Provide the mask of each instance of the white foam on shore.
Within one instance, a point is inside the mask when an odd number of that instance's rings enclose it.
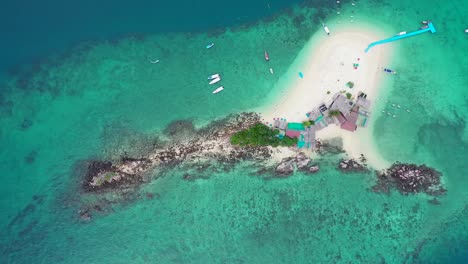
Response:
[[[290,122],[301,122],[307,120],[306,113],[324,103],[329,104],[335,94],[343,90],[350,93],[355,97],[359,91],[365,92],[372,103],[372,112],[379,95],[378,91],[383,85],[382,80],[383,68],[388,66],[390,55],[393,51],[391,45],[381,45],[373,47],[368,53],[363,52],[369,43],[388,37],[385,33],[366,25],[356,24],[335,28],[330,36],[326,36],[322,31],[318,31],[305,46],[289,69],[285,76],[282,76],[275,90],[281,92],[269,105],[259,110],[264,120],[270,122],[277,117],[285,118]],[[338,136],[342,138],[344,150],[351,156],[357,158],[362,154],[368,159],[368,164],[376,169],[384,169],[391,164],[379,155],[372,136],[373,127],[373,118],[371,117],[367,128],[359,127],[357,131],[353,132],[346,131],[333,124],[317,133],[317,138],[324,139]],[[354,88],[350,89],[345,84],[350,81],[354,83]],[[356,70],[352,65],[356,63],[360,64]],[[303,78],[299,78],[299,72],[303,73]]]

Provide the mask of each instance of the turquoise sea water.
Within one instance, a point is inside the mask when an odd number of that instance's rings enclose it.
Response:
[[[153,31],[135,24],[119,32],[68,38],[65,42],[32,51],[10,52],[4,67],[19,69],[8,73],[1,84],[0,109],[1,178],[0,193],[0,260],[4,263],[346,263],[466,263],[468,258],[468,203],[467,178],[468,134],[467,130],[468,86],[466,49],[468,20],[462,15],[468,11],[468,4],[462,1],[430,1],[411,3],[407,1],[357,1],[353,7],[350,1],[309,1],[280,12],[280,4],[270,1],[273,12],[263,3],[247,17],[229,20],[215,19],[197,26],[188,24],[163,33],[164,25],[158,24]],[[77,220],[77,211],[91,201],[116,198],[110,195],[99,198],[83,193],[79,187],[82,160],[115,157],[125,151],[145,150],[167,124],[174,120],[189,119],[200,125],[228,114],[263,106],[272,95],[283,91],[273,89],[279,77],[284,74],[306,42],[320,27],[319,20],[338,19],[342,22],[388,23],[388,35],[418,27],[422,19],[433,19],[438,34],[428,34],[389,44],[397,47],[391,67],[399,72],[396,76],[388,76],[371,123],[379,150],[386,159],[428,164],[443,172],[448,192],[439,205],[431,205],[425,195],[403,196],[395,192],[388,196],[370,192],[374,177],[371,173],[343,175],[334,169],[336,156],[320,161],[322,171],[312,176],[298,174],[286,179],[270,179],[252,174],[252,168],[240,165],[228,172],[208,171],[206,180],[182,181],[183,169],[175,168],[163,177],[146,184],[135,194],[129,195],[119,203],[108,205],[87,224]],[[214,98],[205,76],[221,71],[226,90]],[[39,62],[13,67],[16,61],[28,61],[29,55],[40,58]],[[393,111],[399,116],[393,120],[380,114],[380,110]],[[271,55],[270,66],[265,63],[262,53],[266,48]],[[391,107],[393,102],[413,111],[409,113]],[[210,51],[203,48],[210,41],[217,43]],[[100,40],[81,42],[96,36],[103,36]],[[148,59],[160,59],[160,64],[150,64]],[[271,66],[276,70],[273,76],[267,71]],[[145,193],[154,193],[154,199],[148,199]],[[166,19],[172,18],[169,7]],[[118,38],[112,35],[133,35]],[[97,14],[94,23],[100,24]]]

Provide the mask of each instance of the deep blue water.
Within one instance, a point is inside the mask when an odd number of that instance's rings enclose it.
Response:
[[[192,32],[207,31],[227,26],[231,26],[257,20],[262,17],[268,16],[300,2],[299,0],[262,0],[254,1],[244,0],[228,1],[206,0],[180,0],[176,1],[146,0],[129,1],[125,0],[104,0],[96,1],[92,0],[72,1],[50,0],[43,1],[17,0],[2,3],[0,11],[0,30],[2,37],[0,44],[0,72],[23,63],[34,61],[39,61],[46,56],[67,49],[83,41],[98,40],[116,38],[132,34],[144,34],[160,32]]]

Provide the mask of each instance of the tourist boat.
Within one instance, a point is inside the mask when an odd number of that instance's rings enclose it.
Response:
[[[214,84],[220,81],[221,79],[222,78],[218,77],[214,79],[213,79],[209,82],[210,86],[212,84]]]
[[[225,89],[224,88],[222,85],[221,87],[219,87],[212,92],[212,94],[215,94],[220,92]]]
[[[401,31],[403,32],[399,32],[399,33],[395,35],[398,36],[399,36],[407,34],[407,32],[405,31]]]
[[[396,74],[396,71],[386,68],[384,68],[384,71],[389,73]]]
[[[464,32],[467,33],[468,33],[468,29],[465,29]]]
[[[264,54],[265,60],[268,61],[269,61],[269,55],[267,51],[265,51]]]
[[[327,35],[330,35],[330,31],[328,27],[323,23],[322,24],[323,28]]]
[[[206,45],[206,49],[208,49],[212,48],[215,44],[213,43],[209,43],[211,44]]]
[[[208,80],[210,80],[215,79],[220,77],[220,74],[214,74],[210,76],[209,75]]]
[[[272,68],[269,69],[271,74],[274,74],[274,72]]]

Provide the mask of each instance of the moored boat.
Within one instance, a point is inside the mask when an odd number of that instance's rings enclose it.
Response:
[[[273,68],[271,68],[269,69],[271,74],[274,74]]]
[[[208,49],[212,48],[215,44],[213,43],[209,43],[211,44],[206,45],[206,49]]]
[[[218,74],[214,74],[208,77],[208,81],[209,80],[215,79],[220,77],[220,74],[216,73]]]
[[[222,78],[218,77],[214,79],[213,79],[209,82],[210,86],[212,84],[214,84],[220,81],[221,79]]]
[[[220,92],[225,89],[224,88],[222,85],[221,87],[219,87],[212,92],[212,94],[215,94]]]
[[[403,32],[399,32],[398,34],[395,35],[398,36],[404,35],[408,32],[405,31],[401,31]]]
[[[467,33],[468,33],[468,29],[465,29],[464,32]]]
[[[330,31],[328,27],[323,23],[322,24],[323,28],[327,35],[330,35]]]
[[[269,55],[267,51],[265,51],[264,54],[265,60],[268,61],[269,61]]]

